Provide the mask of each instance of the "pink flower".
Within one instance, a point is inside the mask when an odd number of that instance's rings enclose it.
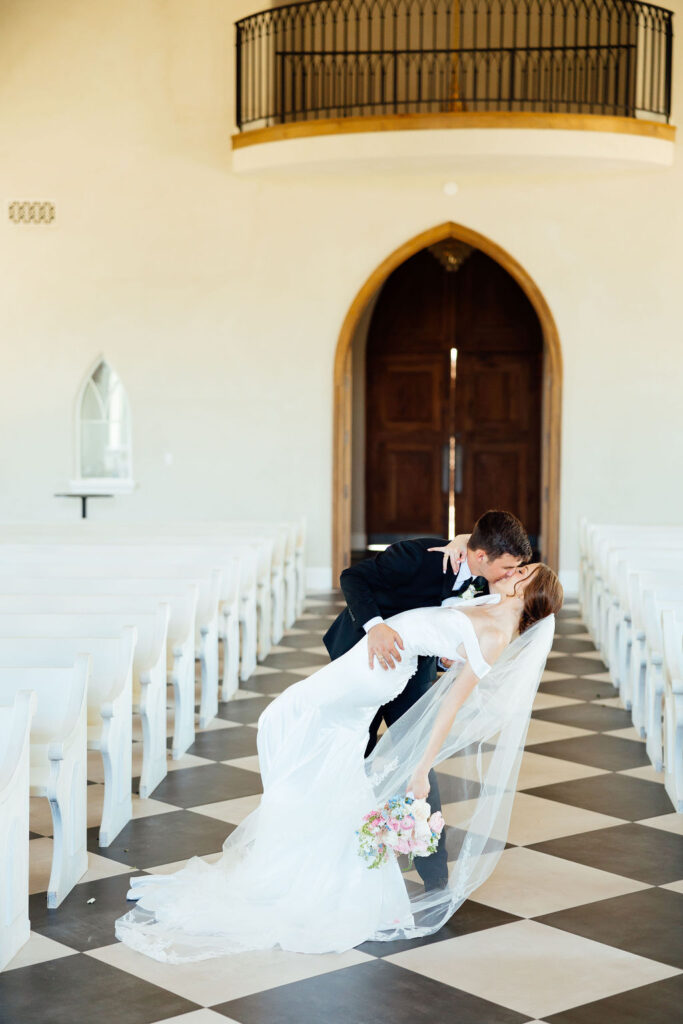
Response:
[[[390,818],[387,823],[388,827],[392,829],[393,831],[398,832],[401,826],[399,820],[394,818]]]
[[[402,830],[405,832],[409,832],[413,830],[415,823],[415,819],[411,816],[408,815],[403,818],[401,824]]]
[[[433,832],[440,836],[445,824],[441,811],[437,811],[432,814],[429,819],[429,825]]]
[[[400,838],[396,846],[396,851],[401,854],[406,854],[410,852],[411,848],[411,844],[409,840],[402,838]]]

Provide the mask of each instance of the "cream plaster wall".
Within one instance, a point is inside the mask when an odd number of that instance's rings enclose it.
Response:
[[[339,329],[357,290],[391,250],[432,225],[451,219],[478,230],[512,253],[539,285],[558,324],[565,364],[562,467],[561,566],[571,586],[578,561],[577,518],[650,522],[679,520],[683,491],[673,446],[683,440],[681,385],[683,378],[683,142],[672,168],[607,174],[457,174],[458,194],[445,196],[443,174],[237,176],[231,172],[230,134],[233,130],[233,21],[259,6],[214,0],[0,0],[0,165],[3,207],[0,223],[2,405],[0,409],[0,520],[74,519],[75,503],[52,497],[73,473],[72,405],[85,370],[103,352],[124,378],[134,416],[135,493],[92,506],[97,518],[308,516],[310,566],[325,569],[331,563],[332,368]],[[6,220],[7,203],[14,199],[54,200],[58,216],[51,226],[15,225]],[[683,109],[683,49],[677,41],[674,55],[676,108]]]

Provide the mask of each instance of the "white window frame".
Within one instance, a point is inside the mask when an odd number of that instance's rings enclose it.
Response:
[[[79,494],[85,493],[100,494],[111,494],[130,493],[135,487],[133,474],[132,437],[132,418],[130,404],[125,388],[121,380],[123,393],[128,409],[128,415],[130,424],[129,455],[130,477],[81,477],[82,429],[81,412],[86,389],[98,367],[104,362],[114,371],[113,364],[101,353],[91,364],[80,385],[74,407],[74,436],[75,476],[69,482],[68,489],[70,493]]]

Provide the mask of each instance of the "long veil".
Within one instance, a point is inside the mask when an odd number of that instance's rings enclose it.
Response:
[[[220,860],[211,865],[196,857],[172,875],[143,875],[132,879],[131,899],[144,898],[116,922],[116,935],[133,948],[164,962],[187,962],[244,950],[274,948],[286,929],[290,949],[318,952],[341,951],[370,938],[377,940],[412,939],[436,931],[491,873],[505,844],[521,758],[534,699],[554,633],[553,616],[540,621],[511,644],[473,690],[459,712],[438,756],[449,872],[447,887],[427,892],[410,871],[399,877],[395,863],[370,871],[357,854],[354,830],[360,825],[362,814],[382,805],[390,796],[403,793],[423,753],[443,697],[459,671],[452,668],[383,735],[369,759],[362,761],[367,736],[346,724],[345,679],[338,681],[343,713],[328,705],[323,729],[316,706],[307,704],[296,687],[289,691],[296,700],[286,721],[287,737],[272,737],[280,757],[265,757],[263,766],[264,795],[260,805],[226,838]],[[368,909],[388,885],[401,916],[372,917]],[[428,636],[433,615],[425,624],[423,646],[439,649],[444,631]],[[367,654],[358,644],[358,666],[366,663]],[[322,671],[339,674],[338,661]],[[438,609],[437,621],[443,626],[447,612]],[[373,932],[381,921],[393,922]]]
[[[449,872],[447,887],[427,892],[407,875],[413,924],[398,923],[374,935],[375,940],[413,939],[437,931],[465,900],[491,874],[505,845],[521,760],[535,696],[552,642],[556,620],[552,615],[541,620],[510,644],[492,668],[480,681],[461,708],[437,758],[443,782],[441,795],[446,823],[444,834]],[[404,792],[425,748],[442,698],[460,670],[461,666],[452,668],[383,735],[365,764],[379,807],[390,797]]]

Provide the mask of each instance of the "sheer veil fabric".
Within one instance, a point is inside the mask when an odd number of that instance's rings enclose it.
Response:
[[[259,806],[226,839],[220,859],[212,865],[194,856],[182,870],[170,875],[143,875],[132,879],[129,897],[138,903],[115,923],[118,939],[161,962],[182,963],[248,950],[278,948],[308,953],[342,952],[367,940],[413,939],[436,931],[492,872],[504,846],[533,702],[554,634],[554,616],[544,619],[510,644],[490,670],[482,658],[470,618],[453,608],[424,608],[402,613],[387,620],[403,637],[405,649],[401,665],[391,672],[368,668],[367,639],[341,658],[286,690],[268,707],[259,720],[258,749],[264,792]],[[459,712],[437,758],[450,778],[444,801],[449,874],[447,887],[427,892],[400,869],[409,865],[394,860],[371,871],[358,854],[356,832],[363,815],[405,789],[424,751],[442,699],[464,663],[466,654],[480,680]],[[368,727],[377,708],[399,694],[416,668],[418,654],[437,654],[456,659],[456,663],[381,739],[369,759],[363,759]],[[469,603],[490,603],[499,599],[495,594]]]

